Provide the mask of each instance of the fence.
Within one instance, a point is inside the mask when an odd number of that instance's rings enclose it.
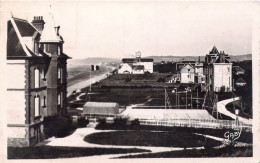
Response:
[[[204,128],[223,129],[236,129],[241,127],[243,129],[241,130],[252,131],[252,125],[242,123],[240,121],[238,125],[237,122],[233,120],[217,120],[199,119],[139,119],[140,124],[143,125],[161,126],[176,127],[183,127],[200,128]]]
[[[184,127],[199,128],[203,128],[222,129],[233,129],[242,128],[242,130],[248,131],[252,131],[252,125],[243,123],[244,122],[239,122],[239,124],[237,124],[237,121],[233,120],[220,120],[200,119],[138,119],[140,123],[140,125],[161,126],[172,127]],[[85,114],[84,116],[88,118],[89,119],[95,119],[111,117],[114,118],[123,118],[123,116],[118,114]]]

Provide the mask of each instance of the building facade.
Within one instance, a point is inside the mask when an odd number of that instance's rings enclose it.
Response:
[[[33,17],[34,19],[31,23],[26,20],[13,17],[8,21],[7,44],[7,66],[9,74],[7,77],[8,83],[7,90],[8,104],[7,108],[8,132],[8,146],[30,146],[36,144],[45,138],[43,122],[44,118],[62,115],[66,113],[67,81],[67,60],[69,57],[63,53],[63,39],[59,33],[59,26],[55,26],[50,12],[47,22],[44,21],[42,16]]]
[[[207,54],[205,58],[204,69],[204,74],[206,78],[206,83],[210,89],[211,90],[217,92],[223,91],[228,92],[232,91],[232,64],[230,60],[230,57],[223,51],[224,52],[219,52],[215,46],[214,46],[211,51]]]
[[[122,62],[118,69],[118,74],[143,74],[147,72],[149,73],[153,73],[153,63],[154,59],[152,58],[141,58],[141,55],[139,51],[136,55],[136,58],[124,58],[123,57]]]
[[[181,78],[181,83],[194,83],[195,75],[195,70],[193,66],[189,64],[185,65],[184,67],[182,67],[180,71],[181,76],[180,80]]]
[[[195,67],[195,78],[194,81],[195,79],[195,83],[205,83],[205,76],[203,72],[203,63],[197,62],[199,63],[196,63],[194,67]]]

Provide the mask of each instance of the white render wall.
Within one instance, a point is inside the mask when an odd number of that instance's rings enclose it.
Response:
[[[153,73],[153,62],[135,62],[137,63],[133,63],[133,65],[143,65],[144,67],[144,72],[148,72]]]
[[[23,91],[7,91],[5,97],[6,95],[7,103],[7,109],[6,107],[7,115],[7,124],[25,124],[25,114],[26,116],[25,108],[26,110],[25,92]]]
[[[130,75],[132,72],[132,70],[131,65],[130,67],[127,63],[123,63],[122,62],[121,67],[122,68],[118,69],[118,74],[124,74],[125,71],[129,71]]]
[[[7,89],[24,89],[25,87],[25,68],[24,61],[8,61],[7,66],[8,75],[5,77],[8,82],[7,83]]]
[[[5,95],[7,100],[7,109],[6,107],[7,115],[7,123],[10,124],[25,124],[25,119],[26,111],[25,113],[26,106],[25,93],[24,88],[25,90],[25,61],[23,60],[8,60],[7,63],[7,68],[8,74],[6,77],[7,83],[7,91]]]
[[[216,63],[212,66],[214,66],[213,83],[214,92],[215,91],[220,91],[220,88],[223,86],[225,86],[226,90],[228,87],[231,92],[232,86],[232,63]]]
[[[147,72],[147,71],[151,73],[153,73],[153,62],[140,62],[140,65],[144,65],[144,71]]]
[[[186,73],[182,72],[181,75],[181,83],[189,83],[194,82],[194,73]],[[190,75],[190,77],[187,76]]]

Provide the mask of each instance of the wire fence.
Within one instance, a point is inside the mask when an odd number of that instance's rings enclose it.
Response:
[[[252,125],[250,124],[245,124],[245,123],[234,120],[221,120],[201,119],[167,119],[169,118],[163,119],[148,119],[137,118],[139,121],[141,126],[142,125],[158,126],[175,127],[184,127],[199,128],[203,128],[222,129],[233,129],[242,128],[242,130],[248,131],[252,131]],[[84,114],[85,117],[89,119],[93,119],[106,118],[110,117],[111,118],[128,118],[117,114]]]

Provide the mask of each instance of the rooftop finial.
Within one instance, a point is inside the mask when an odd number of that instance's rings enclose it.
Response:
[[[11,11],[11,16],[13,19],[13,13]]]

